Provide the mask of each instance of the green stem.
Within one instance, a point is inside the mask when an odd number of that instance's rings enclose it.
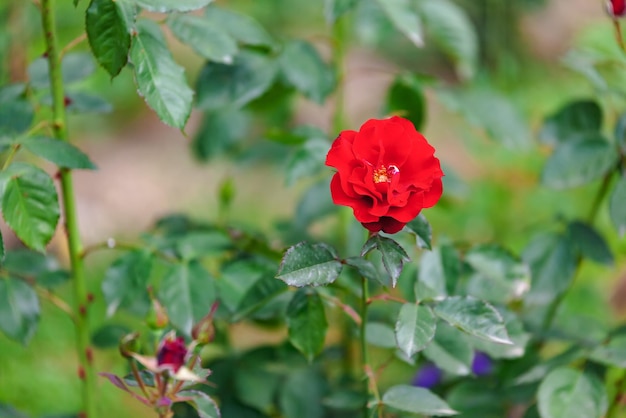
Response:
[[[625,369],[619,379],[615,383],[615,388],[616,392],[609,406],[607,413],[605,417],[608,418],[618,418],[620,415],[621,406],[621,402],[622,396],[626,388],[626,371]]]
[[[602,202],[608,193],[613,175],[618,170],[613,170],[605,175],[593,201],[587,219],[588,224],[593,224],[598,213]],[[551,327],[553,323],[560,305],[574,284],[575,281],[573,278],[568,287],[563,292],[556,296],[549,306],[542,325],[542,329],[543,333],[547,332]],[[582,263],[582,257],[578,256],[576,264],[576,268],[574,274],[574,278],[576,277]]]
[[[332,62],[337,78],[337,86],[335,92],[335,98],[334,111],[332,116],[331,131],[331,137],[336,137],[340,132],[346,128],[345,103],[345,72],[347,45],[347,27],[346,16],[343,16],[334,23],[332,29],[332,40],[333,44],[332,57]],[[354,367],[352,329],[352,324],[344,318],[341,325],[343,329],[341,344],[344,352],[342,368],[344,373],[347,377],[354,374]],[[350,215],[344,208],[340,208],[339,215],[339,243],[344,252],[348,252],[348,231],[350,223]]]
[[[96,377],[92,359],[92,349],[90,345],[89,330],[87,314],[89,304],[83,262],[81,257],[82,249],[79,232],[76,206],[71,171],[62,168],[60,173],[62,197],[64,210],[65,227],[67,236],[74,291],[75,307],[76,348],[79,361],[79,375],[83,381],[82,390],[83,406],[82,417],[93,418],[97,417],[95,398],[96,384]],[[69,141],[67,125],[67,118],[64,100],[64,88],[61,69],[61,60],[58,47],[54,9],[54,0],[41,0],[41,6],[42,24],[45,36],[52,100],[53,133],[56,138],[63,141]]]
[[[368,322],[367,317],[369,302],[369,289],[367,280],[364,276],[362,279],[361,312],[361,326],[360,333],[361,359],[362,369],[365,375],[364,379],[365,379],[364,386],[366,395],[366,401],[363,410],[363,417],[368,418],[368,407],[370,387],[370,373],[367,372],[371,369],[369,359],[369,354],[367,344],[367,340],[366,327]]]
[[[333,134],[338,135],[342,130],[346,128],[345,101],[345,73],[347,50],[348,24],[346,15],[337,20],[333,26],[333,47],[332,60],[337,78],[337,87],[335,93],[335,105],[332,123]]]

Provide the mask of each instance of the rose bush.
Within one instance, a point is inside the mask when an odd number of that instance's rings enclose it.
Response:
[[[327,155],[326,164],[337,169],[330,184],[333,203],[351,207],[357,220],[371,232],[396,233],[419,214],[422,209],[432,207],[440,198],[443,190],[441,178],[444,174],[439,161],[434,155],[435,150],[415,128],[411,122],[403,118],[395,116],[388,119],[378,120],[372,119],[363,124],[359,131],[346,130],[340,133]]]

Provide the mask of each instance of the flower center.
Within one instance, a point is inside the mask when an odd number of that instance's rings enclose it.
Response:
[[[399,173],[399,169],[394,165],[390,165],[386,166],[381,166],[373,171],[373,180],[375,184],[382,183],[390,183],[393,176]]]

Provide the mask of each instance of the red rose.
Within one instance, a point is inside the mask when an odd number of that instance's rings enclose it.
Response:
[[[626,15],[626,0],[607,0],[606,4],[607,10],[609,14],[615,17],[620,17]]]
[[[175,374],[184,364],[185,364],[188,352],[188,350],[185,344],[183,337],[177,337],[172,333],[168,333],[159,345],[157,352],[157,365],[160,367],[171,368]]]
[[[439,161],[434,155],[434,149],[408,120],[398,117],[382,120],[369,120],[361,128],[359,132],[347,130],[342,132],[334,142],[326,158],[326,165],[336,168],[337,172],[333,177],[330,186],[333,203],[351,207],[357,220],[372,232],[396,233],[419,214],[422,209],[434,206],[442,194],[442,172]]]

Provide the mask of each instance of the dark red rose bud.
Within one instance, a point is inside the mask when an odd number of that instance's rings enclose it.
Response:
[[[358,131],[344,130],[334,142],[326,157],[326,165],[333,167],[337,170],[329,186],[334,204],[352,207],[355,217],[365,228],[374,233],[381,231],[388,233],[396,233],[417,216],[422,209],[434,206],[442,194],[442,172],[439,161],[434,155],[435,150],[407,119],[395,116],[388,119],[367,121]]]
[[[609,14],[614,17],[622,17],[626,15],[626,0],[606,0],[606,7]]]
[[[160,368],[162,366],[173,369],[174,374],[185,364],[188,352],[185,342],[183,337],[176,337],[174,333],[169,333],[160,343],[157,354],[157,364]]]

